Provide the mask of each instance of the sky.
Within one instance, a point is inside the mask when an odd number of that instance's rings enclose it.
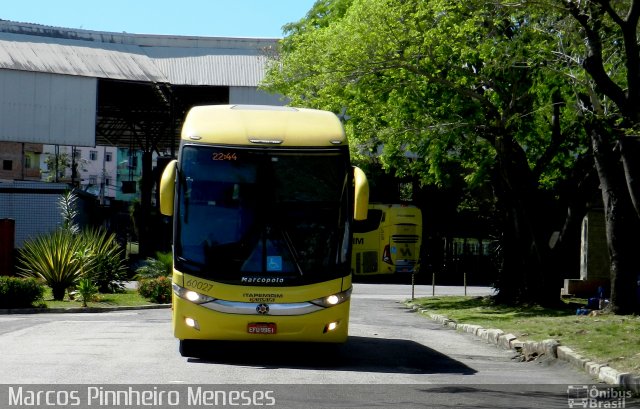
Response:
[[[216,37],[253,37],[276,38],[283,37],[281,27],[288,23],[297,21],[304,17],[317,0],[106,0],[102,1],[72,0],[4,0],[0,8],[0,19],[14,21],[85,30],[147,34]]]

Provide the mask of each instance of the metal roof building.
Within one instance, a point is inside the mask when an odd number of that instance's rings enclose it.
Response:
[[[192,105],[230,103],[283,104],[277,96],[266,94],[256,89],[265,72],[268,53],[273,52],[278,39],[227,38],[145,35],[101,32],[53,27],[0,20],[0,140],[52,144],[92,146],[98,144],[133,146],[148,151],[175,147],[183,116]]]

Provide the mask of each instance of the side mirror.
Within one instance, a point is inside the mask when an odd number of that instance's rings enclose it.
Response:
[[[160,212],[166,216],[173,216],[174,210],[175,184],[176,179],[177,161],[174,159],[167,164],[163,172],[160,183],[160,189],[159,193],[160,197]]]
[[[353,167],[354,177],[354,185],[355,189],[354,196],[354,219],[358,221],[367,219],[369,200],[369,187],[367,178],[364,172],[359,167]]]

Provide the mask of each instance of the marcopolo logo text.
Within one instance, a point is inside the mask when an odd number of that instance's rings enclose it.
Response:
[[[241,279],[241,283],[246,284],[284,284],[284,278],[278,277],[261,277],[243,276]]]

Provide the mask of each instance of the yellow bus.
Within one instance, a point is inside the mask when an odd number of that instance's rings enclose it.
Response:
[[[355,275],[364,276],[368,275],[418,273],[420,252],[422,232],[422,215],[420,209],[412,205],[388,204],[370,204],[366,221],[356,223],[354,231],[353,244],[352,270]]]
[[[171,162],[163,172],[160,189],[160,206],[162,214],[173,216],[173,330],[183,356],[197,355],[197,340],[345,342],[347,338],[352,280],[350,265],[353,221],[366,219],[368,202],[368,183],[363,171],[350,165],[349,149],[341,122],[335,114],[325,111],[286,107],[238,105],[195,106],[187,114],[182,130],[178,159]]]

